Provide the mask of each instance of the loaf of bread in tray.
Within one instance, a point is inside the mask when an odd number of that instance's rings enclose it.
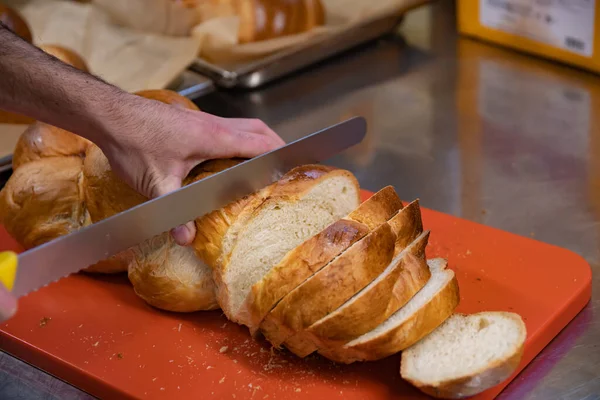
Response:
[[[239,16],[238,40],[240,44],[262,41],[307,32],[325,23],[325,12],[321,0],[288,0],[284,1],[272,0],[212,0],[200,1],[196,0],[201,21],[205,21],[215,18],[231,16]]]

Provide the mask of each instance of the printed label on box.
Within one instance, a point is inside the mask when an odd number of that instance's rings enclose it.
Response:
[[[591,57],[593,53],[594,40],[595,0],[480,0],[480,23],[488,28],[499,30],[524,37],[584,56]]]

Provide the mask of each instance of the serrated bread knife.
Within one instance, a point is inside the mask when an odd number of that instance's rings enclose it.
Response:
[[[121,213],[19,254],[8,251],[0,253],[0,281],[15,297],[20,297],[114,255],[228,204],[233,201],[263,188],[274,182],[291,169],[304,164],[319,163],[362,141],[366,134],[366,121],[358,116],[295,141],[278,149],[254,158],[165,195],[146,202]]]

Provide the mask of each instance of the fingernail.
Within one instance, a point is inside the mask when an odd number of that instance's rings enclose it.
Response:
[[[177,227],[172,230],[172,235],[176,243],[181,246],[186,246],[190,244],[193,238],[190,236],[192,236],[190,231],[187,226],[183,225]]]

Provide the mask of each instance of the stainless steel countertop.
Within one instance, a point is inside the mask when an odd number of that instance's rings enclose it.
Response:
[[[600,399],[600,246],[600,76],[456,36],[453,1],[439,2],[409,15],[401,29],[405,42],[399,37],[384,39],[251,93],[218,91],[197,100],[205,111],[225,116],[260,117],[289,141],[353,115],[361,115],[368,119],[369,136],[361,148],[337,157],[330,163],[353,170],[364,188],[374,190],[392,184],[404,199],[420,198],[423,206],[570,249],[582,255],[592,265],[594,276],[592,301],[501,395],[500,399]],[[87,398],[83,393],[6,355],[0,355],[0,399]]]

